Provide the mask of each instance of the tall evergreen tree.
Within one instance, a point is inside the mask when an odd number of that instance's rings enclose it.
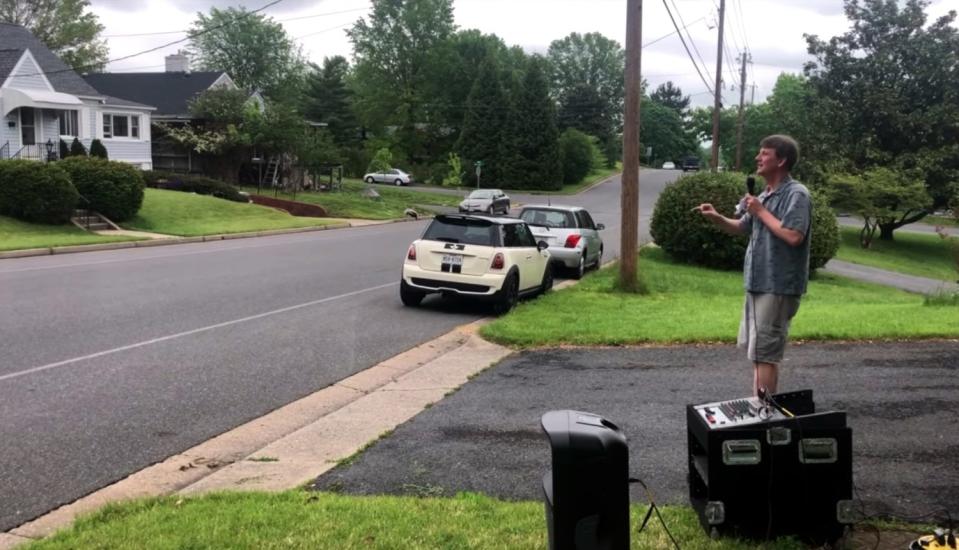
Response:
[[[529,62],[510,125],[512,135],[512,139],[504,139],[504,144],[510,143],[512,158],[508,165],[512,168],[509,180],[514,186],[539,189],[559,189],[562,185],[562,175],[558,142],[559,132],[557,127],[555,106],[549,94],[549,87],[544,59],[535,55]]]
[[[501,148],[508,122],[508,99],[503,88],[499,71],[494,62],[488,59],[481,65],[467,101],[462,129],[455,148],[468,172],[467,183],[476,186],[476,178],[473,163],[478,160],[483,162],[481,181],[483,187],[495,187],[503,183]]]
[[[336,56],[324,59],[322,68],[311,63],[311,71],[308,76],[303,111],[306,118],[313,121],[326,123],[335,143],[340,146],[352,144],[358,141],[359,125],[352,109],[353,94],[347,85],[346,79],[349,72],[349,63],[343,56]]]
[[[681,89],[673,85],[672,81],[668,81],[656,88],[656,90],[651,94],[650,98],[661,105],[674,110],[684,117],[690,104],[690,96],[684,96]]]

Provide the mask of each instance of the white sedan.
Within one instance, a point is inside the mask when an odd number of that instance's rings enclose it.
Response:
[[[405,185],[409,185],[413,179],[411,174],[409,174],[399,169],[393,168],[384,171],[365,174],[363,178],[367,183],[372,183],[376,182],[393,184],[397,186]]]

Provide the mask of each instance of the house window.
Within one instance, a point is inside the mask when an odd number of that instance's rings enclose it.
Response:
[[[139,116],[135,115],[105,114],[103,116],[103,134],[104,138],[139,138]]]
[[[59,111],[58,115],[59,121],[59,134],[62,136],[70,136],[74,137],[78,136],[78,111]]]

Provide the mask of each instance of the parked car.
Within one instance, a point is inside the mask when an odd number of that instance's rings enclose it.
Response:
[[[413,181],[413,176],[399,169],[393,168],[380,172],[368,173],[364,175],[363,179],[368,183],[372,183],[376,182],[383,183],[390,183],[397,186],[408,185]]]
[[[604,224],[596,224],[586,209],[574,206],[546,205],[527,205],[521,210],[519,218],[529,224],[535,238],[547,242],[550,257],[554,264],[571,270],[575,278],[581,278],[589,266],[597,267],[601,265],[604,247],[599,231],[605,229]]]
[[[512,309],[521,295],[544,293],[552,288],[553,280],[549,251],[545,242],[537,243],[527,224],[515,218],[450,214],[435,216],[421,238],[409,246],[403,266],[400,288],[400,298],[405,306],[417,306],[426,295],[432,293],[463,296],[492,302],[495,313],[504,313]]]
[[[682,168],[683,172],[690,171],[698,171],[700,168],[700,159],[697,157],[688,157],[683,160],[682,164]]]
[[[667,170],[672,170],[676,168],[674,163],[670,161],[667,161],[662,164],[662,169]]]
[[[492,215],[497,213],[508,214],[510,209],[510,198],[502,190],[496,189],[477,189],[468,194],[464,200],[459,205],[459,212],[464,213],[477,212],[481,212]]]

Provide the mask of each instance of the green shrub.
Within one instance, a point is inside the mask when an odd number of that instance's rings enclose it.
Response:
[[[144,185],[142,176],[139,170],[128,164],[91,157],[72,156],[59,163],[69,174],[77,190],[89,203],[89,207],[116,222],[121,222],[132,218],[139,210],[142,204],[144,193]]]
[[[388,148],[382,148],[377,150],[373,158],[370,162],[367,168],[367,173],[382,172],[392,168],[392,154]]]
[[[24,160],[0,161],[0,214],[9,216],[25,221],[35,223],[60,224],[68,222],[77,203],[79,196],[67,173],[56,163],[40,163]]]
[[[742,174],[700,172],[681,178],[664,189],[655,206],[651,222],[650,231],[656,243],[672,257],[678,261],[725,269],[741,269],[748,243],[748,236],[733,236],[722,232],[693,208],[705,202],[711,203],[723,216],[732,217],[736,206],[745,192]],[[813,215],[811,222],[810,271],[823,267],[837,252],[840,241],[840,236],[838,223],[825,195],[812,193]],[[761,188],[763,184],[761,180],[756,185]]]
[[[829,203],[828,197],[823,193],[812,192],[813,213],[810,252],[810,272],[814,271],[824,266],[837,252],[841,241],[839,225],[835,214]]]
[[[569,128],[562,133],[559,139],[559,143],[562,166],[563,180],[564,184],[575,184],[580,182],[592,171],[594,159],[601,157],[591,137],[573,128]]]
[[[232,185],[218,180],[202,176],[182,174],[176,174],[159,171],[144,171],[143,175],[146,186],[153,188],[194,193],[202,195],[207,195],[232,201],[245,203],[249,202],[249,198]]]
[[[78,138],[74,138],[73,142],[71,143],[70,150],[70,156],[87,156],[87,151],[83,144],[79,140]]]
[[[62,159],[66,158],[70,155],[70,151],[69,147],[63,139],[59,139],[59,158]]]
[[[441,182],[442,186],[458,186],[462,185],[463,175],[465,174],[460,157],[455,153],[450,152],[448,156],[448,160],[446,164],[446,172]]]
[[[699,172],[692,175],[682,177],[665,188],[660,195],[654,208],[650,228],[653,239],[666,252],[677,261],[725,269],[741,269],[748,240],[745,236],[737,237],[722,232],[693,208],[703,203],[711,203],[723,216],[732,217],[735,208],[745,191],[741,174]]]
[[[98,139],[93,139],[90,146],[89,155],[93,157],[96,157],[104,159],[108,159],[108,152],[102,142]]]

